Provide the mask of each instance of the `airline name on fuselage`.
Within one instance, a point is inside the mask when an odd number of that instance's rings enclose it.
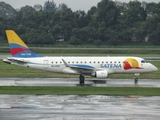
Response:
[[[31,56],[33,54],[29,53],[21,53],[22,56]]]
[[[109,64],[100,64],[100,68],[122,68],[122,65],[120,64],[115,64],[111,63]]]

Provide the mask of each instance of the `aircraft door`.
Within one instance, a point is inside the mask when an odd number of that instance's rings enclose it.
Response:
[[[43,62],[44,64],[43,65],[46,70],[48,67],[48,60],[44,60]]]

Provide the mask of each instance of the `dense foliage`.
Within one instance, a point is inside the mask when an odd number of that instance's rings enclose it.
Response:
[[[77,45],[82,44],[96,44],[94,45],[107,44],[115,45],[124,44],[128,44],[137,42],[139,43],[148,42],[152,44],[160,45],[160,3],[150,3],[135,1],[131,1],[128,3],[123,3],[116,1],[114,2],[110,0],[102,0],[95,6],[91,7],[87,14],[84,10],[72,11],[66,4],[61,4],[57,7],[54,1],[46,1],[42,10],[36,11],[33,7],[29,6],[22,7],[19,11],[17,11],[7,4],[3,2],[0,2],[0,40],[6,39],[5,32],[6,29],[12,29],[16,31],[23,39],[26,43],[33,44],[53,44],[57,41],[63,40],[68,41],[69,44],[73,44]]]

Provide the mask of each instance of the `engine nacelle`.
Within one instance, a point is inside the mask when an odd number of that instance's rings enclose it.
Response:
[[[108,73],[105,69],[105,71],[97,71],[91,75],[97,78],[107,78],[108,77]]]

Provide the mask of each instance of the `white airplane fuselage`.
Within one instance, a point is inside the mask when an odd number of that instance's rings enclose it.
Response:
[[[96,73],[96,71],[106,71],[106,75],[105,75],[99,78],[107,78],[109,74],[118,73],[131,73],[135,74],[138,73],[142,73],[153,72],[157,70],[157,68],[153,65],[151,63],[147,62],[143,59],[138,57],[46,57],[28,58],[16,58],[12,57],[12,59],[15,59],[20,61],[24,61],[24,63],[15,61],[11,62],[11,64],[19,65],[20,66],[32,68],[36,69],[41,70],[52,72],[61,73],[74,74],[78,74],[89,75],[94,76],[94,73]],[[129,64],[133,65],[131,66],[125,67],[125,63],[124,63],[127,59],[131,59],[130,63],[131,62],[134,62]],[[75,67],[74,69],[66,66],[64,63],[64,60],[68,65],[73,66],[77,66],[77,68]]]

